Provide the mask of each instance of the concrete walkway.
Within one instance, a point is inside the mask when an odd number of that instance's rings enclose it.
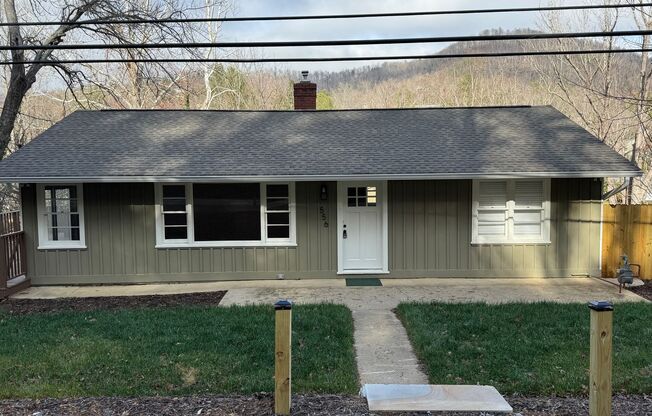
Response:
[[[409,341],[405,328],[393,312],[378,304],[373,304],[374,308],[352,309],[354,324],[354,335],[357,367],[361,385],[368,384],[428,384],[428,378],[421,369],[417,358]]]
[[[386,304],[387,309],[393,308],[402,301],[431,302],[486,302],[490,303],[551,301],[556,302],[583,302],[596,299],[604,299],[617,302],[645,300],[628,290],[619,295],[617,287],[599,279],[589,278],[555,278],[537,279],[493,278],[423,278],[419,279],[381,279],[384,287],[346,287],[345,279],[281,280],[262,280],[191,283],[84,286],[34,286],[11,297],[16,298],[44,298],[148,295],[205,292],[223,290],[229,290],[221,305],[249,303],[272,303],[280,298],[290,298],[302,302],[326,302],[364,306],[371,298]]]
[[[646,301],[627,290],[620,295],[616,286],[598,279],[582,278],[552,278],[548,279],[382,279],[383,287],[346,287],[344,279],[322,280],[219,282],[180,284],[164,284],[121,286],[117,285],[103,286],[33,287],[13,297],[18,298],[42,298],[165,294],[228,290],[220,305],[272,304],[279,299],[289,299],[299,304],[328,302],[345,305],[351,309],[354,321],[354,334],[358,368],[361,384],[427,384],[427,377],[421,370],[404,328],[392,311],[402,301],[430,302],[485,302],[490,303],[547,301],[554,302],[585,302],[598,299],[617,302]]]
[[[87,297],[120,296],[163,295],[170,294],[209,292],[224,290],[230,290],[246,288],[270,288],[274,289],[295,288],[318,288],[345,287],[345,281],[341,279],[312,279],[310,280],[258,280],[188,283],[166,283],[119,285],[115,284],[101,285],[35,286],[16,294],[11,298],[40,298],[44,299],[66,297]]]
[[[328,302],[346,305],[352,309],[373,309],[380,304],[384,310],[391,310],[402,302],[439,302],[462,303],[475,302],[498,303],[523,302],[542,302],[579,303],[597,299],[617,302],[644,301],[646,300],[628,290],[618,294],[618,287],[599,279],[589,278],[508,279],[510,278],[452,279],[381,279],[384,287],[344,287],[332,286],[327,288],[279,287],[272,286],[231,289],[222,300],[221,305],[256,303],[272,303],[281,298],[287,298],[299,303],[311,303]]]

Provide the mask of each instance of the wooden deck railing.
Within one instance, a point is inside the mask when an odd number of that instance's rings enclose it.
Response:
[[[13,211],[9,212],[4,212],[0,213],[0,235],[21,231],[22,227],[20,215],[20,211]]]
[[[4,272],[6,275],[6,281],[22,275],[25,274],[25,268],[26,262],[25,253],[26,255],[24,234],[23,230],[11,233],[0,236],[0,246],[3,250],[2,254],[4,266]]]
[[[17,279],[26,274],[26,250],[24,233],[22,229],[19,212],[9,212],[5,213],[0,213],[0,297],[8,294],[13,287],[13,279]],[[27,279],[22,279],[21,283]]]

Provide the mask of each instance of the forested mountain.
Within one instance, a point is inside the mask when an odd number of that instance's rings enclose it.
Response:
[[[395,81],[407,79],[419,75],[429,74],[443,69],[451,64],[455,60],[439,59],[426,59],[403,62],[397,61],[365,66],[361,68],[331,72],[315,71],[311,76],[320,87],[329,90],[334,89],[344,84],[369,83],[377,83],[391,80]],[[435,54],[455,54],[460,53],[521,51],[530,49],[526,42],[516,41],[502,42],[497,43],[480,42],[452,43]],[[484,30],[480,35],[516,34],[541,33],[538,31],[527,29],[508,31],[501,29]]]

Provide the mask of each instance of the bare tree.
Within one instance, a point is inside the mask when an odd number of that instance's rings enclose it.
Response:
[[[648,53],[640,55],[641,76],[626,76],[636,72],[636,54],[621,55],[611,54],[564,55],[542,58],[533,58],[531,61],[541,76],[542,81],[554,99],[554,104],[601,140],[640,166],[647,166],[640,150],[649,121],[645,107],[649,80]],[[554,32],[592,30],[613,31],[622,19],[617,10],[591,11],[572,14],[548,13],[542,15],[541,22],[544,30]],[[548,42],[547,46],[562,49],[598,48],[611,50],[621,46],[612,37],[606,37],[597,43],[592,41],[562,39],[552,42]],[[642,199],[648,179],[643,181],[629,181],[625,201],[631,203],[633,199]],[[649,22],[640,11],[636,22],[640,28],[649,28]],[[613,186],[617,186],[617,179],[611,178],[608,182]],[[639,46],[647,47],[648,40],[644,38]],[[531,46],[542,48],[541,43]],[[619,3],[616,0],[605,3]]]
[[[559,103],[602,141],[613,146],[618,146],[614,139],[613,131],[616,120],[621,116],[622,109],[616,107],[616,103],[608,98],[613,86],[615,76],[613,63],[615,54],[589,55],[561,55],[542,58],[535,58],[531,60],[539,72],[546,87]],[[563,16],[559,13],[547,13],[542,15],[541,22],[544,30],[552,32],[574,31],[596,26],[602,31],[612,31],[618,23],[619,15],[617,10],[602,11],[596,23],[591,12],[579,12],[573,17]],[[540,42],[529,45],[533,49],[541,49],[543,43],[561,50],[571,50],[592,47],[583,40],[567,39],[560,39],[555,42]],[[601,46],[605,49],[614,49],[613,38],[605,37]]]
[[[39,46],[63,44],[77,36],[76,41],[90,40],[102,40],[108,43],[130,43],[135,40],[163,41],[167,40],[181,42],[188,37],[188,32],[193,29],[187,25],[167,23],[149,24],[132,24],[127,27],[118,25],[79,23],[83,20],[135,19],[159,18],[184,16],[194,10],[187,2],[176,0],[151,1],[145,0],[127,0],[118,2],[113,0],[61,0],[57,1],[37,0],[20,2],[21,9],[17,8],[16,0],[2,0],[7,23],[18,23],[21,19],[18,10],[23,10],[23,15],[32,20],[36,20],[36,16],[48,16],[59,14],[62,24],[47,32],[41,26],[27,30],[18,26],[8,26],[6,33],[6,42],[12,46],[30,46],[35,48],[29,51],[19,50],[11,50],[11,60],[18,63],[11,64],[9,68],[9,78],[0,117],[0,154],[5,155],[11,140],[13,131],[24,100],[44,68],[52,68],[58,73],[68,88],[69,93],[76,99],[81,85],[85,82],[94,85],[96,90],[111,91],[109,87],[89,78],[87,72],[78,66],[67,66],[55,62],[58,58],[76,56],[70,52],[62,52],[55,54],[54,50],[38,48]],[[151,73],[146,73],[141,65],[126,65],[137,101],[142,98],[143,84],[153,77]],[[148,55],[148,51],[130,49],[122,51],[123,56],[133,57]],[[38,61],[53,61],[50,63],[24,64],[18,62],[31,60]]]
[[[652,142],[650,133],[648,129],[650,122],[650,108],[648,98],[648,93],[650,81],[652,73],[649,68],[650,54],[643,50],[649,47],[650,40],[648,35],[642,35],[640,44],[642,49],[641,56],[637,99],[636,104],[636,113],[637,127],[632,146],[630,160],[635,163],[641,166],[646,162],[650,163],[650,160],[644,161],[640,156],[646,154],[641,149],[644,145],[648,150],[652,148]],[[640,5],[632,9],[633,16],[638,28],[642,30],[647,30],[652,29],[652,8],[641,6],[642,0],[636,1],[631,1],[632,5],[637,3]],[[634,192],[634,181],[633,179],[628,183],[627,196],[627,202],[631,205]],[[647,179],[650,180],[650,172],[648,172]],[[646,193],[649,193],[650,189],[645,189]],[[652,172],[652,167],[648,169]]]
[[[203,63],[203,70],[204,92],[205,95],[202,106],[203,110],[211,108],[216,97],[220,93],[216,88],[214,80],[216,71],[218,67],[211,63]],[[230,10],[230,2],[223,0],[205,0],[205,16],[209,18],[214,17],[223,17],[227,15]],[[212,43],[217,42],[219,34],[221,30],[221,22],[207,22],[206,27],[206,33],[207,41]],[[216,52],[216,48],[207,48],[203,55],[207,59],[215,58]]]

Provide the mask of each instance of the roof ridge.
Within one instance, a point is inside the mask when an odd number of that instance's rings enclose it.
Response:
[[[362,108],[340,109],[316,110],[248,110],[236,109],[232,110],[220,109],[185,109],[181,108],[175,109],[119,109],[77,110],[77,112],[170,112],[208,112],[231,113],[302,113],[306,112],[311,113],[343,112],[368,111],[405,111],[428,110],[482,109],[504,109],[527,108],[536,108],[549,107],[549,105],[499,105],[495,106],[462,106],[448,107],[426,106],[398,108]]]

